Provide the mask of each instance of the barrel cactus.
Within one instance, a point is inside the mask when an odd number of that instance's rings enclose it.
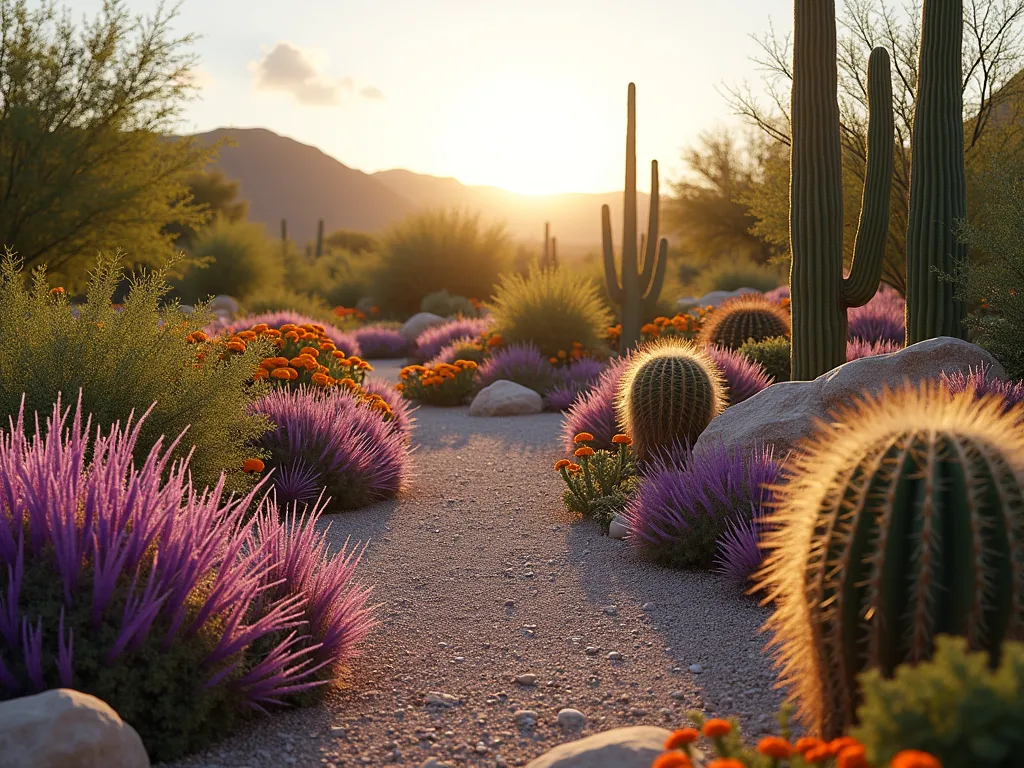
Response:
[[[621,378],[616,403],[619,421],[634,441],[634,447],[640,459],[649,459],[657,452],[671,449],[678,444],[692,444],[712,419],[723,411],[727,402],[722,375],[707,351],[689,341],[667,337],[642,346],[631,359]]]
[[[788,311],[758,294],[748,294],[728,300],[708,315],[702,330],[701,339],[706,343],[736,350],[749,340],[762,341],[769,338],[790,336],[790,319]]]
[[[1024,405],[1006,412],[998,395],[975,400],[969,393],[952,394],[934,381],[865,399],[841,409],[788,461],[787,480],[777,491],[776,506],[765,523],[765,565],[755,579],[777,606],[765,629],[773,630],[778,662],[805,726],[825,739],[836,737],[853,723],[861,696],[856,677],[868,668],[890,678],[898,666],[931,658],[937,634],[964,636],[972,650],[987,651],[995,664],[1002,641],[1024,639],[1024,435],[1017,425]]]

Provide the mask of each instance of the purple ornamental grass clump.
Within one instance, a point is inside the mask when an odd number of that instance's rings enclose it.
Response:
[[[371,325],[354,330],[353,335],[361,350],[360,357],[370,360],[375,359],[382,359],[401,358],[407,356],[409,344],[399,331],[392,328]]]
[[[593,386],[607,367],[607,362],[588,357],[584,357],[567,366],[555,368],[553,372],[556,383],[543,395],[546,408],[553,411],[567,411],[581,394]]]
[[[718,548],[715,557],[715,572],[719,574],[727,584],[739,590],[745,590],[752,575],[760,568],[763,561],[763,552],[759,545],[763,524],[756,509],[752,509],[751,517],[729,522],[725,531],[718,540]]]
[[[970,390],[976,399],[992,394],[998,394],[1004,401],[1004,412],[1008,411],[1018,404],[1024,401],[1024,381],[1005,380],[991,375],[986,364],[975,368],[969,368],[967,372],[959,371],[941,374],[941,381],[950,392],[954,394]]]
[[[406,436],[400,430],[388,425],[377,412],[361,404],[346,392],[335,389],[298,388],[277,388],[253,405],[254,411],[267,417],[276,427],[261,438],[259,445],[271,454],[265,466],[277,470],[272,477],[278,499],[286,503],[307,503],[315,500],[324,488],[330,500],[330,508],[335,511],[355,509],[393,497],[404,487],[408,476],[410,450]],[[314,481],[302,480],[314,476]],[[280,472],[281,482],[275,478]]]
[[[762,365],[740,354],[736,351],[714,345],[708,345],[707,350],[713,361],[722,373],[727,386],[728,404],[733,405],[742,402],[768,387],[774,381]]]
[[[284,310],[252,314],[240,319],[229,321],[218,320],[210,324],[204,331],[211,337],[218,336],[227,336],[250,328],[263,322],[273,329],[289,323],[297,325],[318,325],[324,328],[325,335],[334,343],[337,348],[348,356],[362,356],[362,350],[354,333],[341,330],[327,323],[321,322],[297,312]]]
[[[719,448],[697,454],[687,451],[680,462],[678,458],[653,460],[643,472],[638,490],[628,503],[624,513],[630,541],[657,562],[679,568],[708,569],[714,564],[720,541],[730,528],[760,517],[762,508],[771,501],[771,491],[766,489],[778,481],[779,469],[770,449]]]
[[[442,349],[457,339],[465,337],[477,339],[488,329],[492,322],[490,317],[482,318],[458,318],[426,329],[416,340],[413,351],[410,356],[417,361],[426,361],[436,357]]]
[[[477,371],[476,388],[481,389],[499,380],[509,380],[534,390],[543,396],[555,382],[555,369],[533,343],[524,344],[516,343],[494,350]]]
[[[391,418],[387,423],[399,431],[407,442],[411,442],[413,425],[415,421],[413,413],[416,409],[415,405],[407,399],[386,379],[369,374],[364,380],[361,389],[368,394],[379,394],[392,410]]]
[[[630,359],[629,355],[612,359],[593,387],[582,393],[568,410],[563,421],[562,432],[563,445],[567,453],[572,453],[575,449],[574,437],[581,432],[590,432],[594,437],[594,441],[588,444],[595,450],[616,450],[611,438],[621,432],[614,403],[621,379]]]
[[[906,302],[892,287],[883,284],[873,298],[866,304],[860,307],[851,308],[847,311],[848,323],[848,338],[852,341],[873,342],[890,342],[902,347],[905,340],[905,314]]]
[[[888,340],[869,342],[859,339],[847,341],[847,362],[867,357],[871,357],[896,352],[903,348],[902,342],[899,343]]]
[[[366,590],[352,580],[361,553],[344,546],[332,559],[317,528],[318,506],[300,518],[285,516],[265,497],[256,504],[258,488],[242,498],[226,497],[223,482],[201,491],[192,487],[187,459],[171,462],[175,441],[165,449],[159,441],[144,458],[132,456],[144,419],[93,432],[79,400],[72,419],[58,400],[42,428],[36,415],[34,437],[28,437],[24,405],[0,437],[0,700],[59,687],[72,688],[94,695],[111,705],[139,733],[153,762],[170,760],[201,748],[256,711],[306,700],[337,673],[375,623]],[[256,505],[255,521],[245,522],[252,505]]]

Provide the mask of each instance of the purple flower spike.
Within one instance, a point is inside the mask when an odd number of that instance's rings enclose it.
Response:
[[[737,522],[729,521],[727,528],[718,541],[718,551],[715,557],[716,571],[729,585],[741,590],[745,589],[751,576],[760,568],[763,558],[763,553],[759,546],[760,526],[758,519],[752,516],[751,519],[743,520]]]

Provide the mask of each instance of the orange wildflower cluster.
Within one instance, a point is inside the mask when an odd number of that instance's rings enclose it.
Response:
[[[808,737],[798,739],[794,744],[779,736],[765,736],[758,741],[756,751],[759,756],[770,758],[772,768],[806,768],[810,766],[820,766],[832,768],[872,768],[866,757],[865,746],[852,737],[846,736],[826,742],[820,739]],[[702,735],[712,742],[716,754],[715,758],[704,764],[704,768],[751,768],[749,753],[739,746],[738,739],[726,740],[734,729],[730,721],[715,718],[704,721],[700,730],[690,727],[677,730],[670,735],[663,746],[666,751],[654,761],[652,768],[697,768],[692,761],[696,758],[691,746]],[[889,764],[889,768],[941,768],[941,762],[930,754],[916,750],[904,750],[897,754]]]
[[[401,381],[396,388],[408,399],[436,405],[459,405],[470,392],[478,365],[475,361],[460,359],[451,364],[441,363],[432,367],[421,365],[411,365],[401,369],[399,376]]]
[[[334,307],[333,313],[336,317],[343,318],[352,318],[361,321],[366,319],[366,314],[360,310],[355,308],[348,308],[341,306]]]
[[[689,312],[677,314],[671,318],[660,316],[641,327],[641,341],[648,341],[665,336],[679,336],[690,339],[695,338],[702,328],[706,317],[713,309],[712,307],[698,307],[695,315]],[[621,323],[607,329],[606,336],[611,343],[617,343],[621,337]]]
[[[62,287],[54,287],[48,292],[52,295],[58,296],[65,294],[65,289]]]
[[[571,348],[568,352],[560,348],[555,355],[549,357],[549,361],[552,365],[569,364],[579,360],[584,357],[586,353],[581,342],[573,341],[571,344]]]

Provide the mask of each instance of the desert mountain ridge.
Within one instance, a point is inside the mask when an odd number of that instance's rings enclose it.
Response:
[[[573,247],[600,247],[600,213],[602,204],[610,205],[616,244],[621,240],[623,192],[530,195],[515,193],[493,186],[469,186],[456,180],[397,169],[368,173],[354,169],[316,148],[261,128],[221,128],[194,136],[202,144],[208,145],[228,137],[236,146],[223,146],[210,168],[221,170],[227,178],[239,182],[239,196],[249,202],[249,219],[265,224],[271,234],[278,234],[282,217],[287,220],[289,238],[302,245],[315,239],[318,219],[323,219],[327,233],[341,228],[378,234],[418,210],[455,206],[481,214],[482,221],[504,221],[511,239],[522,242],[542,241],[545,222],[551,222],[551,232],[561,244]],[[637,190],[640,222],[645,223],[650,195]],[[643,186],[647,174],[638,174],[638,186]]]

